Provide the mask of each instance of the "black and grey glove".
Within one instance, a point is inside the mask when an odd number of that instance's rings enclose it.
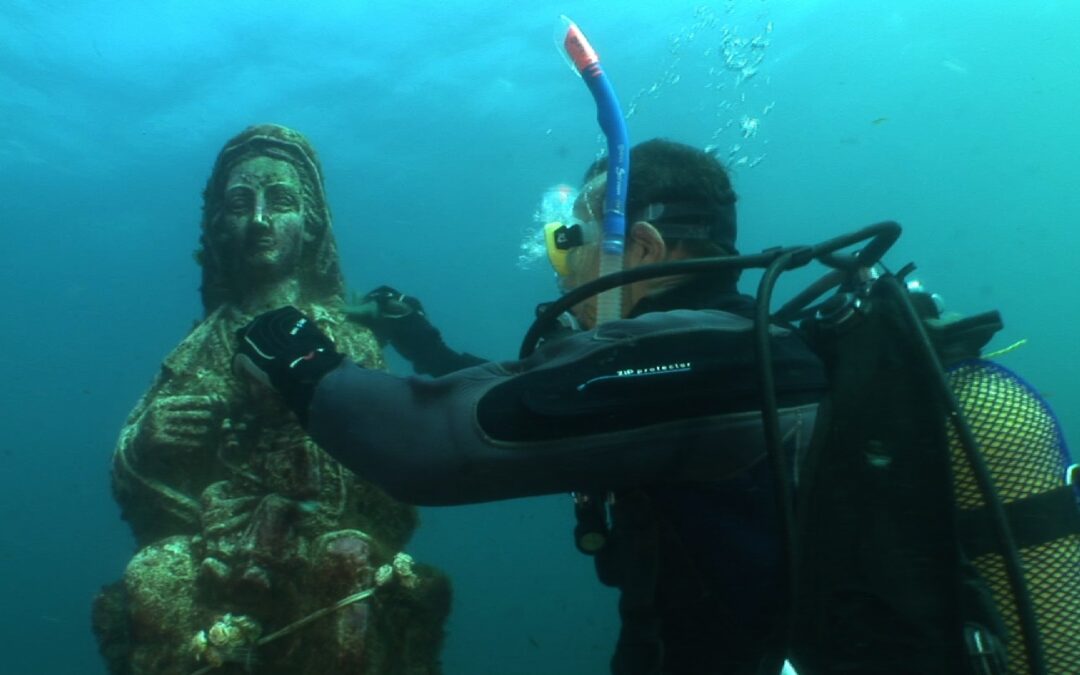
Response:
[[[358,303],[346,307],[345,312],[347,317],[369,328],[381,345],[385,346],[388,342],[397,348],[395,343],[403,339],[407,341],[409,333],[416,332],[416,326],[430,327],[422,305],[418,299],[404,294],[391,287],[383,285],[364,295]]]
[[[237,333],[239,348],[233,362],[234,371],[248,375],[257,381],[278,391],[303,426],[307,424],[307,411],[319,380],[342,362],[344,356],[336,351],[334,344],[311,320],[294,307],[288,306],[260,315]]]
[[[345,308],[345,314],[351,319],[368,327],[382,346],[388,343],[411,364],[417,373],[439,376],[466,367],[483,363],[484,359],[453,351],[444,343],[439,330],[430,323],[419,300],[404,294],[389,286],[380,286],[364,296],[358,304]]]

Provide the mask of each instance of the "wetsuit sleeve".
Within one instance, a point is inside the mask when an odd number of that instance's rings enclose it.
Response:
[[[463,352],[456,352],[443,342],[440,331],[429,322],[425,315],[415,312],[396,321],[395,329],[390,336],[389,342],[400,354],[410,362],[417,373],[438,377],[455,371],[485,363],[485,359]]]
[[[519,363],[478,365],[438,379],[404,378],[360,368],[346,361],[319,382],[309,413],[308,430],[316,442],[345,466],[402,500],[419,504],[460,504],[570,491],[606,491],[637,485],[721,481],[756,463],[765,455],[756,396],[713,396],[721,379],[737,389],[744,386],[750,343],[746,330],[700,326],[700,312],[686,312],[681,321],[635,319],[563,340]],[[794,371],[810,371],[783,401],[782,430],[789,438],[808,430],[815,408],[811,402],[819,369],[815,361],[797,360]],[[653,391],[676,392],[687,405],[660,405],[671,396],[648,396]],[[737,359],[722,342],[731,337],[744,344]],[[579,397],[563,404],[570,392]]]

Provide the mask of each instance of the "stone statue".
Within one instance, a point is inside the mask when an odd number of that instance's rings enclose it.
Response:
[[[255,394],[230,371],[236,331],[260,312],[291,303],[313,318],[342,351],[367,368],[385,367],[374,337],[342,314],[344,289],[318,159],[305,137],[290,129],[273,125],[252,126],[228,142],[219,155],[204,193],[201,245],[196,256],[202,270],[205,317],[163,362],[162,370],[121,431],[113,462],[113,490],[139,547],[120,581],[104,588],[94,604],[94,628],[111,673],[129,675],[190,675],[202,673],[435,675],[450,595],[447,579],[433,568],[415,566],[401,551],[417,524],[417,513],[342,468],[312,443],[277,397]]]

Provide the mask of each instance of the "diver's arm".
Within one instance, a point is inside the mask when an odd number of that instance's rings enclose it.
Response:
[[[402,378],[342,363],[320,380],[312,396],[307,429],[316,441],[341,463],[403,500],[420,504],[467,503],[570,491],[606,491],[638,485],[723,480],[759,461],[765,454],[748,320],[717,312],[665,312],[617,322],[544,345],[528,359],[503,365],[485,364],[436,379]],[[782,432],[794,438],[809,430],[824,381],[819,362],[792,333],[775,337],[773,351],[782,412]]]
[[[469,369],[438,379],[402,378],[344,363],[321,379],[309,409],[307,430],[318,444],[343,465],[403,501],[423,505],[461,504],[574,491],[606,491],[637,485],[722,480],[758,462],[765,454],[760,417],[757,412],[672,421],[643,427],[609,430],[591,434],[517,441],[491,438],[481,425],[476,412],[483,398],[496,386],[515,378],[495,363]],[[782,409],[782,431],[791,437],[810,430],[815,409],[812,405]]]
[[[764,457],[750,320],[720,312],[677,311],[652,313],[545,344],[527,359],[503,365],[488,363],[435,379],[403,378],[354,366],[333,348],[333,343],[296,309],[288,307],[259,316],[240,333],[240,349],[233,366],[278,391],[317,443],[337,460],[400,499],[419,504],[468,503],[569,491],[603,491],[648,484],[721,481],[747,468]],[[774,335],[773,353],[783,432],[790,439],[809,426],[824,379],[820,364],[792,333]]]

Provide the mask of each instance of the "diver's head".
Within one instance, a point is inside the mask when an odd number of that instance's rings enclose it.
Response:
[[[624,265],[627,270],[641,265],[695,258],[737,254],[735,196],[726,169],[714,156],[691,146],[662,139],[653,139],[631,148]],[[597,278],[599,272],[599,245],[606,177],[606,158],[593,163],[586,172],[583,186],[575,203],[572,221],[549,231],[548,246],[550,257],[565,291]],[[642,298],[684,281],[681,277],[667,277],[637,282],[624,287],[623,310],[627,315]],[[593,327],[596,317],[596,299],[592,298],[575,307],[574,312],[584,327]],[[738,278],[738,270],[723,271],[717,285],[734,288]]]

